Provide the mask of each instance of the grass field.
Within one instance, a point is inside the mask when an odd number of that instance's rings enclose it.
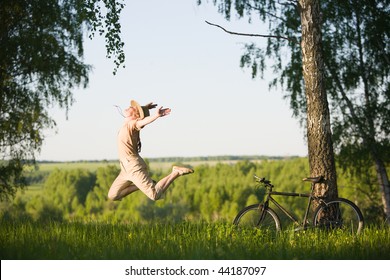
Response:
[[[230,224],[216,223],[192,223],[184,222],[176,224],[131,224],[97,223],[93,222],[85,223],[68,222],[64,223],[41,223],[6,221],[2,221],[0,235],[0,256],[2,260],[13,259],[89,259],[93,260],[145,259],[161,260],[166,259],[187,259],[191,260],[220,259],[265,259],[274,260],[311,259],[315,260],[326,259],[350,259],[359,260],[390,259],[390,232],[388,228],[367,228],[362,235],[355,237],[341,235],[336,232],[325,232],[315,231],[297,232],[285,231],[275,238],[257,230],[250,230],[242,231]]]
[[[332,260],[336,259],[355,260],[363,260],[390,259],[390,231],[388,226],[365,228],[363,234],[356,237],[348,236],[332,231],[324,232],[311,230],[303,232],[284,231],[275,238],[255,229],[243,231],[236,228],[231,223],[209,222],[151,223],[153,222],[137,223],[98,222],[94,221],[84,222],[34,222],[7,218],[0,220],[0,259],[5,260],[35,259],[40,260],[114,260],[127,259],[160,260],[182,259],[189,260],[261,259],[270,260]],[[56,169],[68,170],[80,168],[94,172],[100,167],[104,167],[110,164],[118,165],[117,161],[103,161],[99,162],[75,162],[39,163],[39,171],[45,175]],[[44,180],[42,175],[42,181],[37,180],[35,185],[29,185],[23,196],[40,194]],[[153,170],[160,170],[165,171],[171,167],[173,162],[151,162],[149,167]],[[194,166],[202,164],[214,165],[222,161],[190,161],[182,163]],[[222,162],[234,165],[235,160]]]

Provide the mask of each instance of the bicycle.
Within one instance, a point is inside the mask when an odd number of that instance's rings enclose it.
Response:
[[[324,176],[309,178],[305,178],[302,180],[311,183],[311,193],[279,192],[273,191],[274,187],[269,180],[254,175],[255,180],[266,188],[265,198],[263,203],[256,204],[245,207],[238,213],[233,222],[235,225],[245,227],[253,227],[268,231],[277,232],[281,231],[282,227],[281,221],[277,213],[269,205],[271,201],[277,208],[298,226],[295,230],[306,229],[310,227],[325,229],[335,229],[355,235],[361,233],[364,225],[364,221],[362,213],[358,207],[354,203],[347,199],[343,198],[337,198],[328,200],[324,197],[314,195],[314,186],[319,183],[324,183]],[[273,196],[303,197],[308,199],[308,203],[301,224],[297,218],[274,199]],[[309,214],[312,201],[316,201],[318,205],[313,214],[312,224],[310,226]]]

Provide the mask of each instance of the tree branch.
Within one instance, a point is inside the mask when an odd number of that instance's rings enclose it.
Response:
[[[282,36],[268,35],[257,34],[249,33],[242,33],[230,31],[219,25],[205,21],[209,25],[217,27],[221,29],[227,33],[233,35],[243,36],[252,37],[259,37],[268,38],[283,39],[297,43],[297,39],[295,38],[291,38]]]

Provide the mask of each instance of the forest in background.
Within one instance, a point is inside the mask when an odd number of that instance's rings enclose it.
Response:
[[[152,221],[169,222],[191,221],[222,222],[231,222],[239,210],[245,206],[263,201],[264,189],[257,187],[253,178],[254,174],[271,180],[277,191],[299,192],[308,193],[311,186],[301,180],[309,175],[309,167],[307,158],[293,157],[289,158],[245,157],[226,156],[218,157],[178,158],[148,159],[148,163],[153,179],[157,180],[165,176],[173,164],[192,165],[196,173],[177,179],[163,199],[156,202],[150,200],[140,192],[136,192],[118,202],[108,201],[107,196],[108,189],[119,172],[119,165],[115,162],[108,161],[61,163],[40,163],[37,170],[26,171],[29,186],[24,191],[18,191],[14,200],[0,202],[0,218],[5,219],[23,219],[35,221],[94,221],[130,223],[136,222],[141,223]],[[360,179],[338,167],[338,176],[339,196],[344,197],[354,202],[361,208],[367,222],[383,223],[383,217],[379,189],[374,183]],[[297,217],[302,218],[307,199],[287,197],[277,197],[278,201],[292,210]],[[371,170],[373,180],[375,182],[374,170]]]

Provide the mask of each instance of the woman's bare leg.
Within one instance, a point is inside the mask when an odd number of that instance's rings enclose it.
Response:
[[[184,167],[180,167],[174,166],[171,173],[167,176],[160,180],[156,185],[156,199],[159,199],[161,196],[168,188],[173,182],[174,180],[183,175],[189,174],[194,172],[192,169]]]

